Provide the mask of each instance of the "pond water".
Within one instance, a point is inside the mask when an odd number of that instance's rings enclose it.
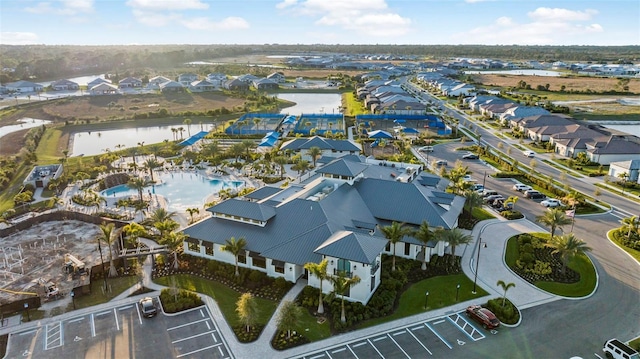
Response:
[[[543,70],[529,69],[518,69],[516,70],[508,70],[474,71],[464,71],[465,74],[499,74],[512,75],[535,76],[558,77],[563,75],[563,72]]]
[[[634,135],[638,137],[640,137],[640,122],[636,122],[635,124],[606,124],[605,122],[601,122],[602,126],[612,129],[624,132],[628,134]]]
[[[295,106],[285,108],[279,112],[283,114],[300,115],[304,113],[309,114],[327,113],[328,114],[338,114],[341,106],[341,95],[333,93],[329,94],[317,93],[280,93],[277,97],[288,101],[295,102]]]
[[[167,201],[168,209],[172,211],[186,211],[187,208],[202,208],[207,197],[218,192],[223,189],[238,189],[245,185],[244,181],[227,181],[215,178],[211,179],[201,174],[194,172],[181,172],[160,173],[155,175],[154,179],[161,181],[161,184],[154,185],[146,188],[142,193],[149,194],[147,193],[162,195]],[[126,185],[120,185],[103,191],[99,194],[104,197],[115,198],[129,196],[137,196],[139,192],[130,188]]]
[[[25,129],[37,127],[42,125],[51,123],[51,121],[28,118],[24,118],[19,120],[18,119],[19,124],[13,125],[4,126],[0,127],[0,138],[10,133],[16,132]]]
[[[126,148],[137,146],[139,142],[145,142],[147,144],[159,143],[165,140],[174,140],[174,134],[170,129],[182,127],[186,130],[182,134],[184,139],[188,138],[187,125],[174,125],[172,126],[166,126],[144,127],[96,131],[75,133],[73,136],[73,143],[71,151],[71,156],[85,155],[86,156],[104,153],[104,149],[116,150],[116,145],[122,145]],[[191,136],[200,131],[200,124],[190,124]],[[208,131],[213,130],[214,124],[202,124],[203,130]]]

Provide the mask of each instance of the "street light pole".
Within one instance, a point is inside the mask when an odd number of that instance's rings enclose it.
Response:
[[[426,291],[425,296],[425,311],[428,307],[428,303],[429,291]]]
[[[476,294],[476,288],[478,272],[479,261],[480,255],[481,245],[482,241],[480,236],[478,239],[478,245],[477,256],[476,261],[474,279],[474,284],[472,292],[474,294]],[[486,243],[484,243],[485,249],[486,247]]]
[[[27,317],[27,321],[30,321],[29,305],[28,303],[24,303],[24,307],[26,311]]]
[[[458,283],[456,287],[456,302],[458,302],[459,296],[460,284]]]

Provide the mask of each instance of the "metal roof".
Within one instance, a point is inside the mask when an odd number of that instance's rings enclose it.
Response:
[[[341,158],[340,158],[320,168],[315,172],[321,173],[325,173],[342,176],[351,177],[355,177],[363,172],[368,166],[359,162],[347,161]]]
[[[276,215],[275,210],[273,207],[255,202],[248,201],[236,198],[232,198],[222,202],[206,210],[214,213],[218,213],[252,219],[262,221],[266,221]]]
[[[268,186],[264,186],[264,187],[258,189],[244,196],[245,198],[259,200],[265,199],[281,191],[282,191],[282,189],[277,187]]]
[[[385,247],[388,241],[382,237],[365,234],[346,231],[339,231],[335,233],[316,249],[315,252],[324,255],[368,264],[373,262],[380,254]]]

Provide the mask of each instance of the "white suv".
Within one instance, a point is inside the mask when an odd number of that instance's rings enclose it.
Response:
[[[533,189],[529,186],[521,183],[517,183],[513,185],[513,190],[514,190],[522,192]]]
[[[551,199],[547,199],[540,202],[542,206],[549,208],[558,207],[563,205],[561,201],[557,199],[549,198]]]
[[[640,359],[640,354],[635,350],[617,339],[609,339],[604,345],[603,350],[607,359]]]

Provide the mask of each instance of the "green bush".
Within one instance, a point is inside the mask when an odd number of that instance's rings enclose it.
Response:
[[[495,298],[488,301],[485,305],[485,307],[495,314],[502,323],[509,324],[516,324],[519,320],[520,314],[516,307],[510,302],[508,298],[504,300],[506,305],[502,306],[503,300],[502,298]]]

